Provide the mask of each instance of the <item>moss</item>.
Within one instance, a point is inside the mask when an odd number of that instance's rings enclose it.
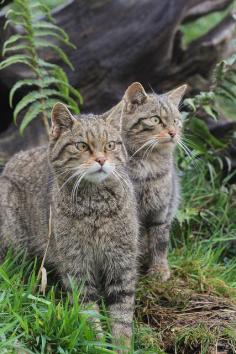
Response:
[[[156,277],[141,278],[137,291],[136,319],[142,324],[150,327],[153,331],[144,339],[148,343],[154,343],[156,340],[160,348],[167,353],[181,353],[185,354],[198,353],[202,354],[211,352],[211,348],[221,347],[232,352],[236,349],[235,343],[236,333],[233,328],[236,322],[236,290],[228,285],[227,282],[220,278],[224,269],[221,265],[216,263],[214,267],[206,256],[198,259],[195,258],[196,254],[192,254],[192,260],[186,256],[175,262],[172,273],[171,279],[162,284]],[[211,256],[211,262],[216,261],[216,257]]]

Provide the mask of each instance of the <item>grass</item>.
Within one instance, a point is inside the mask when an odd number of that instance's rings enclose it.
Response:
[[[235,279],[236,261],[233,256],[232,240],[236,230],[234,187],[227,184],[218,171],[210,172],[206,163],[200,160],[197,174],[195,165],[188,164],[184,166],[185,172],[182,178],[183,192],[183,199],[180,212],[173,228],[171,246],[169,258],[173,277],[167,282],[162,284],[155,278],[145,278],[140,280],[137,291],[135,331],[132,354],[196,353],[209,353],[211,348],[217,345],[236,351],[236,335],[233,329],[236,323],[236,283]],[[37,262],[30,262],[21,256],[15,257],[8,255],[0,270],[0,353],[19,353],[19,347],[25,353],[115,353],[115,348],[107,347],[106,342],[111,341],[108,329],[102,342],[98,342],[87,318],[95,315],[91,309],[84,309],[81,304],[79,288],[72,286],[71,295],[63,293],[59,285],[49,285],[45,297],[39,294],[36,290]],[[105,316],[100,316],[105,326],[109,329],[109,323]],[[181,156],[178,163],[183,167],[183,161]]]
[[[20,255],[15,258],[10,254],[0,268],[0,339],[0,353],[17,353],[16,349],[22,349],[26,353],[95,353],[114,353],[114,351],[108,349],[105,340],[97,342],[94,332],[88,320],[89,317],[98,316],[89,308],[83,308],[79,289],[72,284],[71,293],[63,294],[62,290],[58,287],[51,286],[45,297],[40,295],[35,289],[37,288],[36,276],[38,267],[36,262],[31,262],[27,261]],[[107,321],[105,317],[100,316],[101,320]]]

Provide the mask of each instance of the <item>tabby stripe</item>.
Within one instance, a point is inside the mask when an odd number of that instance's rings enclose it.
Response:
[[[107,296],[107,298],[106,302],[108,306],[110,306],[117,303],[122,303],[125,297],[133,297],[134,295],[134,290],[127,291],[123,290],[122,291],[114,292],[113,292]]]
[[[58,160],[59,156],[63,150],[64,150],[66,146],[71,145],[71,142],[67,142],[69,141],[66,142],[59,147],[61,148],[57,149],[56,146],[53,151],[53,156],[55,152],[56,154],[57,155],[51,158],[51,162]]]

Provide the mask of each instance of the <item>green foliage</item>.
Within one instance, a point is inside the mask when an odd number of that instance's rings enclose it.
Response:
[[[183,140],[193,149],[195,156],[203,158],[212,165],[210,168],[218,166],[222,169],[225,164],[230,172],[231,166],[230,161],[225,151],[234,137],[227,136],[224,140],[216,138],[210,131],[208,126],[202,118],[203,117],[216,121],[219,117],[226,116],[230,119],[231,115],[235,117],[236,82],[236,54],[234,54],[226,60],[221,61],[216,67],[213,73],[211,87],[210,91],[202,92],[192,98],[184,99],[184,105],[183,118],[185,122],[185,132]]]
[[[0,267],[0,353],[13,353],[17,349],[22,349],[22,352],[38,354],[41,353],[61,353],[65,354],[74,353],[109,354],[113,354],[112,345],[105,343],[105,337],[98,342],[88,318],[99,316],[88,306],[84,308],[80,291],[76,286],[72,284],[71,294],[64,294],[54,287],[51,287],[45,298],[35,291],[37,282],[37,262],[31,263],[23,258],[21,254],[14,258],[9,254],[5,261]],[[105,316],[99,315],[100,321],[106,321]],[[105,333],[109,339],[109,334]]]
[[[225,17],[228,12],[228,10],[221,12],[215,12],[205,16],[201,17],[194,21],[183,25],[181,26],[181,30],[184,36],[184,44],[185,46],[189,45],[192,41],[197,39],[208,32],[210,30],[215,26]]]
[[[23,118],[20,125],[20,132],[23,133],[25,129],[31,121],[41,115],[48,133],[49,131],[49,125],[48,121],[52,106],[59,100],[65,102],[75,114],[79,113],[78,102],[82,105],[82,98],[78,90],[74,88],[69,84],[67,75],[63,69],[59,66],[44,60],[42,53],[43,49],[46,48],[55,53],[59,59],[63,62],[71,69],[74,69],[71,63],[65,52],[58,46],[63,44],[75,48],[69,40],[68,36],[65,31],[56,25],[50,13],[50,9],[43,2],[30,0],[14,0],[10,8],[6,13],[6,17],[5,30],[9,25],[19,29],[17,34],[11,35],[9,39],[5,41],[2,51],[3,56],[8,56],[0,64],[0,69],[5,69],[12,65],[19,64],[26,66],[30,72],[30,76],[15,83],[10,92],[10,105],[12,108],[14,98],[17,91],[21,88],[29,88],[31,91],[16,104],[14,111],[14,121],[17,121],[19,114],[23,112]]]

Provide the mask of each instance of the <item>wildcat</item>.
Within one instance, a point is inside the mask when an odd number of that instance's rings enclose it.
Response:
[[[27,249],[29,254],[43,256],[47,241],[49,213],[50,205],[52,212],[52,234],[46,260],[50,264],[60,273],[64,285],[68,286],[68,275],[84,284],[84,301],[88,303],[96,301],[103,296],[113,322],[112,332],[115,339],[121,338],[128,347],[132,333],[131,325],[133,314],[135,284],[136,280],[136,265],[138,249],[138,224],[135,198],[132,184],[125,170],[126,158],[127,154],[121,138],[121,121],[111,117],[87,115],[73,116],[63,103],[57,103],[52,110],[52,128],[49,147],[45,146],[19,153],[8,162],[0,179],[1,198],[0,203],[0,235],[2,256],[8,247],[12,246],[16,250],[22,248]]]
[[[142,254],[142,260],[143,268],[147,270],[149,274],[158,274],[163,280],[167,280],[170,276],[170,272],[167,259],[170,226],[177,209],[179,200],[179,187],[174,160],[174,153],[175,147],[180,138],[182,126],[181,116],[178,107],[187,86],[183,85],[165,94],[159,95],[153,93],[148,95],[140,83],[136,82],[128,87],[121,102],[111,110],[110,115],[112,116],[122,113],[123,117],[123,132],[125,144],[130,157],[129,166],[129,173],[135,188],[141,225],[140,237]]]

